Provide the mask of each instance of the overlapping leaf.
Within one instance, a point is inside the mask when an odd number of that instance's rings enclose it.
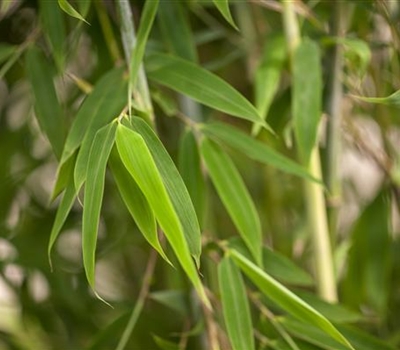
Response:
[[[121,159],[125,166],[140,188],[150,205],[158,221],[173,249],[181,265],[196,289],[199,296],[206,305],[210,305],[198,275],[188,247],[180,221],[169,196],[161,175],[146,143],[142,136],[138,133],[122,125],[118,125],[116,143]]]
[[[201,145],[201,153],[204,160],[213,183],[215,186],[220,197],[243,239],[253,256],[258,265],[262,265],[262,240],[261,225],[256,208],[240,175],[233,162],[218,145],[207,139],[204,139]]]

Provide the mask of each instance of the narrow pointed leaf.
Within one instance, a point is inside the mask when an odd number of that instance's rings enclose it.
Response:
[[[321,108],[322,100],[322,72],[320,58],[320,53],[317,44],[309,40],[304,40],[295,51],[293,62],[293,96],[292,109],[294,125],[294,130],[298,146],[299,152],[304,164],[308,164],[311,152],[316,144],[318,128],[322,112]]]
[[[193,204],[187,189],[173,161],[157,136],[146,122],[140,118],[134,117],[132,121],[133,128],[143,137],[150,151],[160,173],[172,203],[181,223],[191,253],[199,267],[199,260],[201,252],[201,236],[200,227]]]
[[[206,305],[210,305],[198,275],[187,244],[178,216],[175,211],[159,171],[147,146],[142,136],[138,133],[120,124],[117,129],[117,133],[116,142],[118,151],[125,166],[140,188],[150,205],[158,221],[173,249],[182,267],[192,282],[199,296]]]
[[[26,66],[29,79],[30,80],[34,96],[34,101],[35,113],[41,128],[47,137],[57,158],[61,157],[65,136],[64,135],[63,114],[56,93],[53,81],[53,77],[49,65],[41,51],[35,47],[31,47],[26,54]]]
[[[255,74],[255,105],[261,117],[266,119],[272,101],[278,89],[281,73],[286,57],[286,42],[284,36],[280,35],[268,39],[264,45],[263,55]],[[260,129],[260,125],[253,125],[253,134],[257,134]]]
[[[64,46],[66,42],[66,31],[64,17],[63,13],[57,3],[53,1],[40,0],[40,17],[44,32],[52,50],[52,53],[57,64],[59,70],[63,70],[66,56],[64,52]]]
[[[147,66],[149,69],[148,75],[149,79],[166,86],[195,100],[206,105],[236,117],[248,120],[265,125],[254,106],[236,90],[230,85],[217,76],[195,64],[180,58],[169,55],[161,54],[154,54],[147,60]]]
[[[139,229],[145,238],[149,243],[162,257],[165,260],[172,265],[162,248],[158,238],[156,221],[154,214],[142,192],[128,171],[127,171],[115,149],[112,153],[110,159],[110,167],[120,194],[129,212],[136,223]]]
[[[84,266],[87,278],[91,287],[94,288],[95,282],[95,256],[98,228],[100,216],[100,212],[103,198],[106,167],[109,156],[114,143],[117,124],[114,122],[105,126],[96,133],[90,153],[87,165],[87,180],[85,188],[84,197],[82,228],[82,245]]]
[[[202,132],[208,136],[223,141],[224,143],[245,154],[250,158],[279,169],[288,173],[321,183],[321,181],[314,178],[307,172],[305,168],[279,153],[267,145],[261,142],[256,140],[235,128],[223,123],[202,124],[201,128]]]
[[[194,134],[189,130],[183,134],[180,145],[179,152],[179,170],[187,188],[193,203],[201,227],[202,225],[205,214],[205,193],[206,195],[205,181],[202,173],[200,156],[197,143]]]
[[[340,343],[344,345],[349,349],[354,349],[348,341],[326,318],[277,281],[249,260],[239,253],[234,250],[229,250],[230,255],[234,261],[247,276],[260,290],[264,294],[271,300],[287,312],[301,321],[305,322],[317,327],[322,330]]]
[[[53,201],[67,186],[70,179],[73,179],[73,175],[76,159],[76,153],[74,153],[67,161],[61,164],[58,168],[57,173],[56,180],[51,196],[50,201]]]
[[[386,97],[373,97],[357,96],[353,95],[351,96],[355,98],[366,102],[377,104],[380,104],[392,106],[400,107],[400,89],[392,94]]]
[[[213,0],[213,1],[215,5],[218,9],[227,22],[234,28],[237,30],[238,30],[238,28],[233,19],[231,13],[229,6],[229,0]]]
[[[82,21],[88,24],[89,24],[81,14],[71,6],[67,0],[58,0],[58,3],[60,7],[63,11],[69,15]]]
[[[229,337],[233,350],[248,350],[255,349],[252,324],[249,304],[243,279],[237,266],[226,256],[220,263],[218,267],[218,277],[221,296],[223,314]]]
[[[122,70],[118,69],[110,72],[103,76],[83,103],[76,116],[67,138],[63,153],[62,163],[66,161],[73,152],[81,145],[77,158],[74,172],[75,184],[77,191],[79,189],[86,178],[87,163],[91,146],[95,135],[97,131],[119,115],[126,103],[127,85],[126,81],[123,77]]]
[[[50,238],[48,246],[48,255],[49,261],[51,264],[51,254],[52,248],[61,231],[61,230],[74,203],[76,196],[72,175],[71,173],[70,179],[58,207],[54,223],[51,231]]]
[[[143,13],[140,24],[137,36],[136,44],[132,53],[130,63],[130,86],[133,88],[135,85],[140,66],[142,62],[143,58],[148,37],[153,24],[154,20],[157,10],[159,1],[157,0],[145,1]]]
[[[257,211],[249,193],[237,169],[232,161],[217,144],[213,143],[209,139],[204,139],[201,145],[201,153],[206,165],[212,181],[223,203],[240,234],[258,265],[262,265],[262,237],[260,220]]]

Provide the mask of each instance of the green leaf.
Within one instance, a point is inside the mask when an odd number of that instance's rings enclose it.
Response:
[[[287,56],[286,53],[286,42],[284,36],[279,35],[266,39],[263,51],[263,55],[255,73],[255,105],[261,117],[266,119],[270,106],[279,86],[280,78],[282,69]],[[260,128],[259,125],[254,125],[252,130],[253,134],[257,134]]]
[[[358,70],[362,74],[364,75],[371,60],[371,51],[369,47],[368,43],[362,40],[354,38],[337,38],[337,42],[343,44],[345,52],[345,56],[351,61],[353,61],[353,67],[352,67],[354,71]]]
[[[182,348],[179,346],[180,345],[175,343],[164,339],[156,335],[153,335],[153,338],[158,347],[163,350],[179,350]]]
[[[218,277],[221,296],[223,314],[229,337],[233,350],[248,350],[255,349],[252,324],[249,304],[243,279],[237,266],[226,256],[220,263],[218,267]]]
[[[312,149],[316,146],[319,122],[322,114],[321,108],[322,98],[322,76],[320,58],[320,53],[317,44],[310,40],[304,40],[295,51],[293,61],[293,96],[292,109],[294,129],[300,156],[304,164],[308,164]]]
[[[169,55],[161,54],[152,54],[146,63],[149,69],[148,74],[149,79],[166,86],[212,108],[216,109],[236,117],[248,120],[265,125],[254,106],[230,85],[217,76],[195,64],[180,58]]]
[[[262,265],[262,237],[260,220],[257,211],[249,193],[237,169],[232,161],[217,144],[213,143],[207,139],[203,139],[201,146],[201,153],[206,165],[212,181],[216,188],[218,193],[238,231],[252,254],[257,264]]]
[[[184,181],[194,205],[195,210],[201,226],[203,225],[205,214],[205,200],[206,188],[204,178],[202,173],[200,156],[197,143],[194,135],[191,130],[186,130],[182,136],[179,149],[179,157],[178,161],[180,173]]]
[[[178,216],[184,232],[191,253],[199,267],[199,260],[201,252],[201,236],[200,227],[193,204],[187,189],[175,165],[164,146],[148,124],[140,118],[134,117],[132,120],[132,126],[144,139],[149,149],[156,164],[173,205],[174,209]]]
[[[48,247],[48,258],[51,266],[51,252],[54,244],[60,233],[62,228],[73,205],[76,197],[75,187],[74,186],[72,174],[71,174],[64,193],[62,198],[58,206],[56,215],[51,232]]]
[[[71,177],[73,180],[73,175],[76,159],[76,153],[74,153],[71,157],[67,159],[67,161],[63,163],[58,167],[57,172],[56,181],[49,201],[53,201],[67,186],[70,179]]]
[[[208,306],[210,305],[196,270],[195,265],[191,257],[189,248],[183,232],[183,230],[159,171],[147,145],[142,136],[138,133],[120,124],[117,129],[117,133],[116,142],[118,151],[125,166],[140,188],[150,205],[160,225],[172,247],[181,265],[196,289],[201,300]]]
[[[321,183],[321,181],[316,179],[309,174],[306,169],[293,161],[277,152],[266,144],[256,140],[235,128],[223,123],[212,123],[200,125],[201,131],[207,136],[218,139],[237,150],[245,154],[250,158],[274,167],[291,174],[297,175],[301,177]]]
[[[67,160],[72,153],[81,145],[76,162],[74,173],[75,183],[76,188],[78,191],[86,178],[87,165],[90,149],[95,135],[97,131],[119,115],[126,104],[127,88],[126,82],[122,74],[122,70],[118,69],[110,72],[101,78],[94,88],[92,92],[83,103],[75,118],[67,138],[63,153],[61,165]]]
[[[157,15],[158,16],[161,32],[169,50],[173,54],[189,61],[196,62],[198,61],[195,43],[187,16],[187,7],[178,2],[161,1]]]
[[[392,106],[400,107],[400,89],[392,94],[386,97],[370,97],[351,95],[351,96],[357,99],[367,102],[376,104],[380,104]]]
[[[172,265],[168,258],[164,252],[158,238],[156,221],[154,214],[142,192],[132,177],[123,164],[115,148],[110,156],[110,167],[120,194],[129,212],[143,235],[148,242],[162,257],[165,260]]]
[[[229,6],[229,0],[213,0],[214,4],[218,9],[222,15],[231,26],[237,30],[239,30],[232,17]]]
[[[61,9],[65,12],[72,17],[76,18],[88,24],[89,24],[82,15],[71,6],[67,0],[58,0],[58,3]]]
[[[275,278],[285,283],[290,284],[301,286],[310,286],[314,284],[312,278],[306,271],[302,269],[297,265],[290,259],[276,251],[273,251],[269,248],[263,248],[263,260],[266,272]]]
[[[63,17],[62,12],[56,2],[52,1],[44,0],[40,0],[40,17],[43,27],[43,31],[46,36],[52,50],[52,53],[57,64],[59,70],[63,71],[66,55],[64,51],[64,46],[66,42],[66,36],[64,16]]]
[[[301,321],[317,327],[345,346],[350,349],[354,349],[348,341],[327,319],[314,309],[307,304],[293,293],[254,264],[239,253],[234,250],[230,250],[229,253],[235,262],[247,276],[260,290],[264,294],[276,304],[287,312]]]
[[[136,43],[131,56],[129,68],[130,74],[129,84],[131,90],[135,85],[140,66],[142,62],[143,58],[148,37],[153,24],[156,13],[158,8],[159,0],[153,0],[149,1],[146,1],[144,7],[138,31]]]
[[[163,290],[159,291],[153,292],[149,295],[150,298],[167,307],[186,317],[189,316],[189,310],[185,292],[178,290]]]
[[[105,176],[107,162],[114,144],[117,127],[117,123],[113,122],[101,128],[96,134],[90,152],[87,164],[87,181],[85,187],[82,226],[82,239],[83,261],[87,278],[91,287],[94,289],[95,285],[95,255],[100,214],[103,197]]]
[[[0,46],[0,64],[4,62],[5,61],[16,52],[17,48],[17,46],[1,43]]]
[[[49,65],[41,51],[37,48],[32,46],[26,53],[26,68],[33,92],[35,101],[34,105],[35,109],[35,113],[42,131],[45,133],[50,143],[57,158],[61,157],[65,137],[64,133],[63,116],[62,110],[57,97],[53,81],[52,71],[49,67]]]

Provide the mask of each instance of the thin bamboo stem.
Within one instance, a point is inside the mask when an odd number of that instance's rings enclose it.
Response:
[[[318,294],[324,299],[331,302],[337,301],[337,294],[332,253],[327,219],[325,199],[323,189],[321,186],[313,182],[305,181],[304,184],[308,224],[313,244],[313,248],[315,259],[316,278]],[[294,2],[289,0],[283,0],[283,18],[288,47],[292,65],[293,61],[294,53],[301,41],[299,28],[294,8]],[[306,165],[310,174],[316,178],[321,178],[322,174],[319,153],[318,142],[312,151],[309,163]]]

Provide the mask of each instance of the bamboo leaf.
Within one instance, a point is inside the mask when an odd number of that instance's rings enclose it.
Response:
[[[317,327],[345,346],[349,349],[354,349],[348,341],[327,319],[314,309],[281,284],[266,273],[261,269],[235,250],[229,250],[230,255],[234,261],[247,276],[260,290],[264,294],[275,303],[287,312],[301,321]]]
[[[54,201],[54,200],[67,186],[70,179],[71,177],[73,180],[73,175],[76,159],[76,153],[74,153],[67,161],[63,163],[58,167],[57,172],[56,180],[50,199],[50,201]]]
[[[201,236],[200,227],[193,204],[187,189],[174,163],[158,137],[144,120],[134,117],[132,121],[133,128],[143,137],[149,149],[156,164],[173,205],[181,223],[191,253],[199,267],[199,260],[201,252]]]
[[[67,0],[58,0],[58,3],[61,9],[70,16],[80,20],[88,24],[89,24],[81,14],[71,6]]]
[[[71,173],[70,179],[66,187],[65,191],[61,200],[58,206],[56,215],[51,232],[48,247],[48,258],[51,266],[51,252],[55,242],[59,235],[63,226],[72,207],[74,203],[76,196],[75,188],[74,186],[72,174]]]
[[[293,96],[292,109],[294,125],[294,130],[298,146],[299,152],[304,164],[308,164],[311,152],[317,141],[317,135],[319,123],[322,112],[321,108],[322,98],[322,76],[320,58],[320,53],[317,44],[309,40],[304,40],[295,51],[293,61]]]
[[[179,149],[179,158],[178,162],[179,166],[179,170],[187,188],[191,199],[192,199],[195,210],[201,227],[203,222],[205,214],[205,195],[206,191],[204,178],[202,173],[200,156],[197,143],[194,134],[188,129],[182,136]]]
[[[148,242],[162,257],[165,260],[172,265],[168,258],[164,252],[158,238],[156,221],[154,214],[142,192],[132,177],[123,164],[115,148],[111,153],[110,162],[110,167],[120,194],[129,212],[143,235]]]
[[[392,94],[386,97],[369,97],[352,95],[354,98],[370,103],[387,105],[392,106],[400,107],[400,89]]]
[[[42,131],[45,133],[50,143],[57,158],[61,157],[65,136],[64,135],[63,114],[57,97],[49,64],[39,49],[35,47],[31,47],[26,54],[26,64],[27,72],[32,88],[34,96],[34,101],[35,113]]]
[[[226,256],[220,263],[218,267],[218,273],[219,287],[221,294],[222,308],[225,322],[230,340],[233,350],[250,350],[255,348],[250,310],[246,293],[244,282],[239,270],[233,262]]]
[[[262,124],[266,126],[253,105],[236,90],[230,85],[217,76],[211,73],[195,64],[180,58],[164,54],[154,54],[147,60],[148,74],[149,79],[166,86],[195,100],[206,105],[236,117]]]
[[[52,50],[52,53],[57,64],[59,70],[63,71],[66,55],[64,52],[64,46],[66,42],[66,37],[65,24],[64,17],[60,8],[56,2],[52,1],[40,0],[40,17],[43,27],[44,32]]]
[[[203,133],[208,136],[222,141],[231,147],[245,154],[250,158],[279,169],[288,173],[321,183],[321,181],[314,178],[307,172],[305,168],[279,153],[267,145],[261,142],[256,140],[235,128],[223,123],[212,123],[208,124],[203,124],[200,128]]]
[[[258,265],[262,265],[262,239],[261,226],[257,211],[248,191],[237,169],[232,161],[217,144],[213,143],[209,139],[204,139],[200,148],[202,156],[205,162],[212,181],[223,203],[240,234],[253,256]]]
[[[154,20],[157,10],[159,2],[158,0],[153,0],[151,1],[146,1],[144,6],[143,13],[140,23],[135,46],[132,53],[129,67],[130,75],[129,84],[132,89],[135,85],[140,66],[142,62],[148,37],[153,24]]]
[[[214,4],[220,12],[222,15],[231,26],[237,30],[239,30],[232,17],[231,12],[229,6],[229,0],[213,0]]]
[[[117,129],[116,145],[122,161],[129,172],[136,182],[148,201],[158,221],[173,249],[181,265],[189,278],[192,282],[201,300],[208,306],[210,305],[198,275],[193,261],[191,257],[189,248],[184,235],[183,230],[168,193],[156,164],[145,141],[141,135],[134,131],[120,124]]]
[[[278,89],[281,73],[286,57],[286,43],[285,38],[281,35],[268,38],[264,45],[263,55],[255,73],[255,105],[261,117],[266,119],[272,101]],[[253,134],[257,134],[260,128],[258,125],[253,125]]]
[[[82,239],[83,261],[87,278],[91,287],[94,289],[95,283],[95,254],[100,213],[103,197],[106,166],[112,148],[114,144],[117,125],[115,121],[101,128],[96,134],[90,152],[87,164],[87,181],[85,187],[82,226]]]

